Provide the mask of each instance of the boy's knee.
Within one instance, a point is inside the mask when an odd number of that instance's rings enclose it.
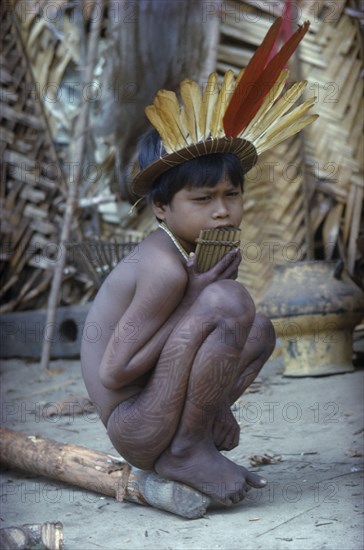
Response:
[[[260,313],[256,313],[254,320],[248,339],[251,342],[256,342],[256,344],[259,349],[259,355],[263,355],[267,358],[271,355],[275,347],[276,341],[276,336],[274,327],[271,321],[267,317]]]
[[[237,318],[243,320],[246,324],[253,323],[255,316],[255,305],[248,291],[238,282],[231,280],[222,280],[211,284],[202,291],[201,296],[203,307],[207,307],[210,315],[217,316],[226,320],[230,318]]]

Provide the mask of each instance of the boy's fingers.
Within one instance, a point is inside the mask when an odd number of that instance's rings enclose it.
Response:
[[[218,276],[225,272],[235,261],[239,263],[240,263],[240,253],[239,249],[233,249],[227,253],[211,270],[211,274],[212,273],[216,276]]]
[[[230,259],[227,254],[226,257],[225,255],[226,261],[225,268],[228,269],[232,268],[237,269],[241,261],[241,254],[239,249],[235,249],[235,250],[232,254]]]
[[[241,261],[241,260],[240,252],[234,259],[226,268],[220,275],[224,278],[236,278],[236,277],[238,273],[238,268]]]
[[[249,472],[246,478],[246,483],[252,487],[257,488],[263,488],[267,485],[267,480],[257,474],[250,472]]]
[[[234,264],[236,263],[232,264],[227,268],[220,274],[224,278],[231,278],[234,274],[237,275],[238,271],[238,264]]]
[[[188,257],[187,263],[187,267],[189,271],[195,271],[196,269],[196,255],[192,252],[191,252]]]

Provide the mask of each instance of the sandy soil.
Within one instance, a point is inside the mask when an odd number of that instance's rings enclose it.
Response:
[[[109,550],[249,549],[360,549],[364,547],[363,534],[363,370],[358,369],[353,373],[316,378],[291,379],[283,377],[281,362],[277,358],[266,365],[258,381],[236,405],[235,414],[241,426],[241,443],[229,455],[238,462],[265,476],[268,480],[268,486],[262,491],[253,490],[242,504],[230,509],[209,509],[204,519],[186,520],[158,510],[125,502],[119,503],[110,498],[24,473],[3,468],[1,479],[1,527],[27,523],[59,520],[64,524],[65,550],[91,550],[99,548]],[[48,406],[72,395],[87,396],[80,375],[79,361],[52,361],[52,375],[41,371],[38,364],[17,360],[7,360],[2,363],[1,385],[2,397],[2,424],[9,428],[32,434],[39,434],[67,443],[75,443],[115,454],[101,423],[95,413],[47,418],[43,413]],[[251,464],[251,456],[269,454],[273,463],[265,465]]]

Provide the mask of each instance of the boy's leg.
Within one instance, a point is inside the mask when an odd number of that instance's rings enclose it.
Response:
[[[251,384],[259,373],[261,369],[268,359],[274,349],[276,340],[274,327],[269,319],[263,315],[258,313],[255,317],[253,324],[240,357],[240,374],[232,391],[214,419],[213,432],[214,440],[216,445],[219,450],[230,450],[234,448],[239,444],[240,428],[231,410],[231,406],[245,391]]]
[[[238,359],[233,350],[239,350],[239,340],[242,336],[240,323],[230,323],[234,319],[225,318],[224,326],[219,335],[218,341],[213,342],[214,334],[210,335],[206,342],[207,346],[199,351],[195,359],[200,368],[192,367],[186,401],[178,430],[169,447],[155,464],[156,471],[162,475],[194,486],[215,499],[227,504],[241,500],[250,486],[260,488],[264,486],[260,477],[233,463],[217,451],[213,435],[213,428],[216,418],[216,412],[226,403],[235,401],[235,394],[239,396],[254,379],[274,348],[270,322],[259,315],[254,322],[264,323],[265,339],[255,338],[252,328],[249,333],[251,338],[248,346],[246,340],[243,352],[239,352]],[[202,350],[203,357],[199,358]]]
[[[240,369],[241,373],[232,392],[229,397],[230,406],[239,398],[255,379],[263,366],[268,360],[274,349],[276,341],[275,331],[273,325],[269,319],[263,315],[258,313],[255,317],[254,322],[250,331],[243,350],[240,357]]]
[[[221,281],[210,285],[204,290],[172,332],[164,347],[158,362],[143,392],[118,406],[110,417],[108,424],[108,433],[114,445],[124,458],[134,465],[143,469],[152,469],[156,460],[168,446],[177,429],[185,402],[191,369],[198,353],[202,356],[205,349],[209,349],[212,341],[214,346],[223,344],[222,331],[226,318],[234,312],[233,326],[235,330],[235,322],[245,323],[245,336],[247,336],[254,317],[254,305],[249,295],[241,285],[232,281]],[[237,348],[234,352],[237,359],[241,352]],[[241,297],[237,302],[236,293]],[[199,361],[195,368],[199,368]]]
[[[110,418],[108,426],[109,435],[114,445],[125,458],[135,465],[145,469],[152,468],[157,458],[162,455],[155,466],[161,474],[210,492],[214,498],[227,502],[238,501],[243,497],[246,487],[246,481],[259,484],[258,477],[248,473],[245,469],[232,463],[218,452],[212,439],[212,425],[217,411],[232,392],[241,373],[241,353],[254,318],[254,306],[248,293],[236,282],[227,280],[214,283],[205,289],[170,336],[146,388],[138,397],[120,405]]]

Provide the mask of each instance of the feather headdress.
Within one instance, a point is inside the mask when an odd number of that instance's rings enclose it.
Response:
[[[166,153],[146,168],[135,175],[132,184],[133,191],[141,196],[146,194],[157,177],[170,168],[199,156],[216,153],[233,153],[240,159],[245,173],[249,171],[257,161],[259,154],[298,132],[316,119],[318,115],[306,114],[315,102],[315,98],[311,98],[292,110],[292,106],[303,94],[307,81],[296,83],[285,92],[284,89],[289,73],[285,68],[287,62],[308,30],[309,22],[305,22],[289,39],[272,59],[269,58],[282,25],[282,16],[273,23],[261,44],[246,67],[236,76],[230,69],[226,72],[219,90],[216,72],[211,74],[202,94],[198,83],[186,78],[179,87],[183,103],[180,107],[176,94],[171,91],[161,90],[157,92],[152,105],[146,107],[145,111],[148,118],[159,134]]]

